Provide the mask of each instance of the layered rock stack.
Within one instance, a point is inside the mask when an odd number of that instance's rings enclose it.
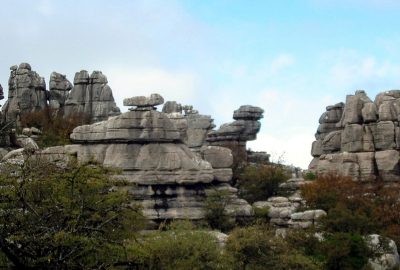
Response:
[[[46,86],[44,78],[39,76],[39,74],[32,70],[31,67],[28,63],[22,63],[18,66],[13,66],[10,68],[11,72],[8,84],[9,86],[8,99],[3,107],[4,118],[8,121],[13,121],[18,119],[20,115],[41,110],[47,107],[47,97]]]
[[[167,114],[156,110],[155,106],[160,105],[165,101],[159,94],[154,94],[149,97],[135,97],[124,100],[124,105],[131,107],[128,112],[91,125],[86,125],[75,128],[70,138],[77,144],[63,147],[48,148],[43,153],[56,157],[68,153],[76,155],[80,163],[93,159],[106,166],[118,168],[122,170],[118,178],[128,184],[127,188],[143,206],[145,215],[151,219],[157,222],[167,219],[201,219],[205,216],[203,208],[207,193],[214,190],[224,190],[229,194],[230,202],[227,209],[231,216],[251,216],[251,207],[246,201],[238,199],[236,195],[237,190],[229,185],[232,174],[232,155],[229,149],[218,147],[205,147],[202,151],[204,159],[193,153],[183,141],[181,133]]]
[[[92,123],[105,120],[110,116],[114,116],[121,113],[114,100],[111,88],[108,85],[107,77],[100,71],[94,71],[89,77],[89,73],[85,70],[76,73],[74,79],[74,86],[68,96],[68,98],[65,102],[65,108],[64,113],[66,117],[75,114],[83,114],[87,116]]]
[[[309,167],[319,173],[336,173],[352,177],[356,180],[367,181],[381,180],[386,181],[400,181],[399,155],[400,147],[400,129],[399,125],[400,115],[400,90],[395,90],[383,92],[377,95],[374,102],[370,100],[363,90],[359,90],[353,95],[347,95],[345,104],[341,103],[327,107],[326,111],[321,115],[315,141],[312,146],[312,154],[314,158]]]
[[[256,139],[256,134],[260,131],[261,124],[258,120],[262,119],[264,110],[258,107],[247,105],[242,105],[239,109],[234,111],[233,118],[236,121],[221,125],[219,129],[208,133],[206,140],[210,145],[226,147],[232,150],[232,153],[234,157],[234,163],[237,164],[247,160],[246,143],[247,141]]]
[[[181,137],[183,141],[191,150],[195,152],[199,152],[200,148],[207,143],[206,142],[207,135],[215,126],[213,123],[213,119],[208,115],[201,115],[197,110],[193,110],[193,106],[187,105],[183,106],[175,101],[167,101],[163,107],[162,111],[167,114],[170,119],[175,125],[180,133]]]

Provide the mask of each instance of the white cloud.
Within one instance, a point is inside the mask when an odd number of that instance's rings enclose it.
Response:
[[[143,95],[148,96],[152,93],[158,93],[162,95],[166,101],[169,100],[175,100],[179,102],[186,102],[190,103],[195,97],[198,90],[197,79],[194,74],[186,71],[173,71],[151,66],[150,68],[136,68],[132,69],[117,68],[104,70],[104,72],[107,76],[110,86],[113,90],[115,100],[120,108],[125,111],[127,109],[122,107],[122,100],[129,97]]]
[[[53,4],[51,0],[40,0],[36,8],[39,13],[44,16],[49,16],[53,15],[55,10]]]
[[[293,65],[295,61],[293,56],[289,54],[281,54],[274,58],[270,64],[269,70],[273,75],[278,73],[284,69]]]

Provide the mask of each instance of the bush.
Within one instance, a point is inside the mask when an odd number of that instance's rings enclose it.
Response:
[[[207,193],[207,197],[205,201],[204,211],[205,213],[205,219],[209,226],[213,229],[224,231],[228,231],[234,227],[235,223],[233,218],[229,216],[226,210],[227,205],[229,204],[231,199],[230,195],[227,191],[221,190],[212,190]]]
[[[288,179],[289,179],[289,175],[281,165],[277,164],[272,164],[270,165],[252,165],[246,166],[240,174],[237,180],[237,186],[239,190],[239,196],[251,203],[259,201],[265,200],[270,197],[278,194],[279,185]]]
[[[232,269],[316,269],[322,269],[320,264],[311,258],[306,256],[291,246],[282,238],[275,236],[275,231],[267,226],[256,225],[245,228],[236,228],[229,236],[226,246],[226,254],[230,259],[232,263]]]
[[[27,113],[21,116],[21,127],[35,127],[41,130],[42,134],[39,139],[38,143],[40,147],[47,147],[61,145],[65,145],[70,143],[69,137],[75,127],[80,126],[78,125],[88,124],[89,120],[88,116],[82,113],[77,113],[65,118],[62,114],[58,114],[53,110],[49,108],[37,112],[33,112]]]
[[[205,231],[194,230],[194,227],[187,224],[178,223],[174,222],[168,227],[166,231],[159,231],[151,233],[138,240],[138,242],[133,242],[128,249],[129,258],[131,267],[135,269],[161,269],[165,270],[207,269],[229,269],[221,254],[220,249],[215,238]]]
[[[33,268],[38,269],[73,269],[106,268],[126,260],[124,241],[134,238],[137,231],[141,228],[144,220],[140,208],[131,204],[131,197],[125,192],[113,190],[114,182],[110,177],[111,171],[94,164],[79,165],[73,162],[67,167],[60,167],[42,160],[30,158],[22,166],[9,164],[3,168],[0,177],[0,245],[1,250],[9,262],[19,269]]]

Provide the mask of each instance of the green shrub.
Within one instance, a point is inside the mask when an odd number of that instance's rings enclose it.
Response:
[[[193,226],[188,226],[188,224],[182,224],[172,223],[166,231],[157,231],[146,235],[137,242],[133,242],[127,250],[131,267],[135,269],[171,270],[202,269],[230,269],[227,263],[221,253],[221,250],[215,238],[205,231],[196,231]]]
[[[270,220],[269,216],[268,216],[270,209],[267,205],[266,207],[253,207],[254,216],[256,220],[256,221],[267,222]]]
[[[278,194],[279,185],[288,179],[289,179],[289,174],[284,168],[284,167],[278,164],[273,164],[269,165],[252,165],[246,166],[238,177],[237,182],[238,191],[240,197],[245,199],[250,203],[257,201],[265,200],[270,197]]]
[[[312,181],[316,179],[317,177],[315,173],[311,171],[307,171],[303,176],[304,179],[307,180]]]
[[[213,229],[217,229],[223,231],[228,231],[234,227],[235,223],[235,219],[229,216],[226,210],[227,205],[229,204],[231,199],[230,195],[227,191],[223,190],[211,190],[207,193],[207,197],[205,201],[204,211],[205,213],[205,219],[209,226]]]

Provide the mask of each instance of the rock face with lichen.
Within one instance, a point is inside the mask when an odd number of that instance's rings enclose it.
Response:
[[[314,158],[309,167],[319,173],[336,173],[352,177],[357,180],[366,181],[382,180],[387,181],[399,181],[400,177],[399,155],[400,147],[400,90],[394,90],[383,92],[377,95],[373,102],[364,91],[360,90],[354,94],[346,96],[346,102],[327,107],[325,112],[321,115],[316,135],[316,139],[313,143],[311,153]]]
[[[126,106],[132,106],[127,112],[104,121],[75,128],[70,139],[76,144],[63,147],[46,148],[42,153],[57,159],[57,154],[61,158],[67,153],[75,155],[81,163],[93,159],[104,165],[121,169],[118,178],[128,184],[127,188],[143,206],[145,215],[154,221],[158,222],[168,219],[188,219],[195,220],[204,218],[204,205],[207,193],[214,190],[224,190],[230,195],[230,203],[227,208],[229,214],[233,216],[244,217],[251,215],[251,206],[245,201],[240,199],[236,196],[237,190],[230,185],[233,158],[230,150],[226,148],[199,144],[200,149],[196,152],[191,150],[184,140],[190,141],[188,131],[183,132],[177,126],[169,114],[157,111],[155,106],[160,105],[165,101],[159,94],[154,94],[149,97],[135,97],[123,100]]]

